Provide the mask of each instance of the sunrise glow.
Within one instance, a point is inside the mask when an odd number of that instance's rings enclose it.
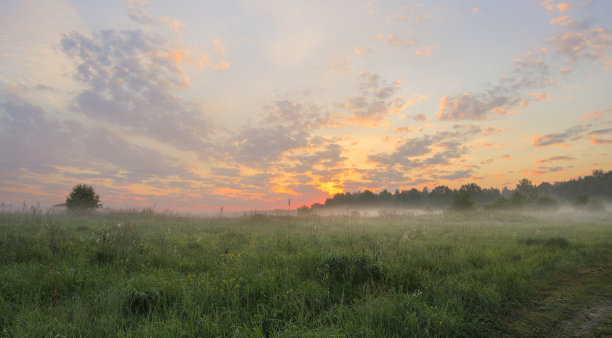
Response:
[[[590,174],[593,169],[612,170],[612,22],[612,2],[604,1],[443,1],[302,1],[212,2],[190,1],[8,1],[0,4],[0,183],[0,204],[16,206],[24,202],[48,207],[62,202],[75,183],[93,184],[104,205],[111,208],[156,208],[191,211],[274,209],[311,204],[341,192],[419,189],[476,183],[483,187],[514,187],[522,177],[538,182],[553,182]]]

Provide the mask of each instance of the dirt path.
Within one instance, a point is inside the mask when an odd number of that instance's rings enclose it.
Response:
[[[573,273],[559,276],[552,279],[546,288],[541,289],[536,297],[527,306],[512,311],[502,326],[503,336],[540,337],[612,337],[612,261],[577,270]]]
[[[587,336],[593,334],[598,329],[606,329],[601,327],[604,323],[612,318],[612,299],[607,299],[607,300],[599,304],[587,308],[580,313],[576,314],[577,321],[581,325],[575,325],[575,323],[570,322],[567,327],[572,335],[579,336]],[[612,335],[612,331],[607,333]],[[577,329],[576,326],[580,326]]]

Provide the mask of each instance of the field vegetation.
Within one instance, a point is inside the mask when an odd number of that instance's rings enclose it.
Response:
[[[198,218],[148,212],[133,212],[98,214],[45,214],[34,210],[29,212],[0,212],[0,336],[260,336],[489,336],[493,334],[522,334],[508,320],[517,310],[527,306],[554,279],[597,264],[608,264],[612,253],[612,226],[609,213],[587,214],[528,214],[476,211],[400,216],[390,213],[377,217],[320,217],[316,215],[272,217],[257,215],[235,218]]]

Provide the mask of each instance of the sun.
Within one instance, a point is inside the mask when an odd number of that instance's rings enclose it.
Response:
[[[340,187],[338,187],[337,183],[333,182],[324,182],[319,185],[318,189],[322,191],[327,192],[329,196],[332,196],[336,194],[343,193],[343,189]]]

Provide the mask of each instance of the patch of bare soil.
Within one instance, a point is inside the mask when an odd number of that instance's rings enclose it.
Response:
[[[504,335],[537,337],[548,336],[556,337],[567,336],[587,337],[600,336],[600,327],[607,325],[612,313],[612,263],[607,262],[578,270],[571,274],[558,276],[552,279],[546,288],[540,289],[537,295],[529,305],[515,310],[506,324],[507,330]]]
[[[608,299],[603,302],[593,306],[590,306],[576,314],[573,320],[565,323],[564,327],[566,327],[572,335],[579,336],[588,336],[592,334],[595,328],[596,328],[604,323],[612,312],[612,299]]]

